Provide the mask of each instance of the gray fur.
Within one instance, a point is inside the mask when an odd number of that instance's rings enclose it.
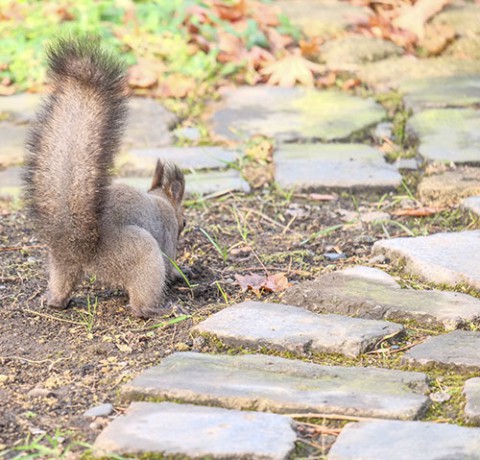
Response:
[[[27,142],[25,185],[26,197],[39,237],[49,247],[49,287],[47,296],[48,304],[56,308],[66,308],[73,288],[84,274],[94,274],[102,281],[124,288],[128,292],[133,313],[138,316],[147,317],[157,313],[163,307],[165,284],[176,275],[168,258],[175,259],[178,236],[184,227],[182,201],[184,190],[184,178],[182,172],[174,165],[158,162],[150,191],[145,193],[123,185],[111,185],[110,172],[126,121],[126,86],[124,65],[101,48],[98,41],[87,37],[77,39],[61,39],[47,51],[52,91],[39,112],[31,128]]]

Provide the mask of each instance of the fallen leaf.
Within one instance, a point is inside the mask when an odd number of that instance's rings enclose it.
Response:
[[[225,20],[232,21],[232,22],[240,19],[244,17],[246,13],[247,5],[247,0],[238,0],[229,4],[222,0],[213,1],[212,6],[220,18]]]
[[[144,59],[140,59],[138,63],[130,67],[128,71],[128,85],[133,88],[141,88],[143,89],[150,88],[156,85],[157,81],[157,75],[158,75],[156,67],[151,61]]]
[[[270,76],[267,83],[271,85],[276,85],[284,87],[293,87],[297,82],[309,87],[313,87],[314,83],[313,72],[321,72],[325,70],[324,66],[312,62],[306,59],[299,54],[296,53],[287,55],[281,59],[266,66],[259,72],[263,75]]]
[[[252,274],[243,276],[236,274],[235,278],[243,291],[251,290],[260,296],[261,291],[274,292],[280,292],[285,290],[290,285],[286,276],[284,273],[279,273],[274,275],[262,275]]]
[[[423,208],[418,208],[402,209],[392,212],[392,215],[398,216],[421,217],[426,217],[434,215],[445,210],[445,207],[440,208],[428,207],[421,207]]]
[[[159,84],[159,91],[160,95],[164,97],[183,98],[187,96],[195,89],[197,85],[195,80],[191,77],[186,76],[179,74],[172,74],[163,79]]]
[[[325,194],[311,193],[308,195],[308,199],[315,201],[332,201],[337,199],[337,196],[332,194]]]
[[[14,85],[10,85],[6,86],[7,85],[0,84],[0,96],[8,96],[13,95],[16,91]]]

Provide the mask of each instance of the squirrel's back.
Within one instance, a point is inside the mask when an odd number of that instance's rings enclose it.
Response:
[[[37,233],[43,242],[47,244],[53,254],[60,254],[63,260],[87,260],[93,256],[99,244],[102,209],[106,202],[113,158],[118,149],[126,119],[126,94],[125,71],[123,64],[101,48],[97,39],[86,37],[73,39],[69,38],[60,39],[48,49],[47,54],[52,91],[39,111],[28,135],[25,177],[26,199],[36,224]]]

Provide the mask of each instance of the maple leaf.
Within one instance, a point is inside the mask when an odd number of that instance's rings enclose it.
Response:
[[[281,59],[266,66],[259,72],[263,75],[270,76],[267,83],[271,85],[276,85],[284,87],[293,87],[298,82],[309,87],[313,87],[314,83],[313,72],[321,72],[325,70],[324,66],[312,62],[306,59],[299,54],[296,53],[287,55]]]

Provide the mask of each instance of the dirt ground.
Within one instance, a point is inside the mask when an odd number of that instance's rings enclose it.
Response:
[[[35,435],[61,433],[65,443],[77,440],[92,443],[108,419],[94,420],[81,415],[88,409],[103,402],[112,402],[119,413],[125,408],[118,404],[117,393],[121,385],[174,350],[210,351],[212,346],[190,334],[192,325],[229,304],[251,299],[279,301],[282,293],[274,292],[257,294],[251,291],[244,292],[236,282],[235,275],[284,273],[290,283],[313,278],[323,273],[354,264],[369,264],[371,246],[376,240],[387,237],[428,234],[440,231],[479,228],[479,222],[459,209],[448,209],[426,218],[398,217],[383,218],[382,222],[361,222],[371,219],[373,211],[391,212],[413,205],[404,191],[372,195],[343,193],[334,196],[286,194],[269,190],[249,196],[235,194],[187,203],[187,227],[180,241],[178,260],[190,280],[190,287],[183,282],[172,286],[169,293],[171,304],[164,317],[144,321],[130,315],[127,298],[123,293],[87,278],[76,290],[71,308],[57,312],[42,305],[46,284],[46,248],[33,237],[32,227],[22,211],[0,210],[0,315],[0,450],[24,444]],[[324,253],[344,253],[346,258],[330,261]],[[374,265],[389,270],[389,265]]]

